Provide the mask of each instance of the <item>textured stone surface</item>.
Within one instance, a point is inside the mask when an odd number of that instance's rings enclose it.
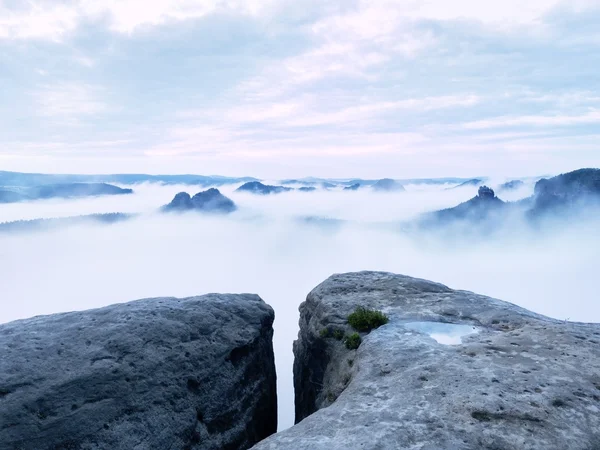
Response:
[[[293,427],[269,438],[255,446],[256,450],[277,449],[429,449],[533,449],[590,450],[600,448],[600,325],[563,322],[535,314],[511,304],[465,291],[457,291],[433,282],[383,272],[360,272],[333,276],[314,289],[300,308],[300,334],[294,346],[296,361],[294,368],[297,419],[302,421]],[[390,318],[389,323],[363,336],[363,341],[358,350],[347,350],[342,340],[321,337],[323,328],[353,332],[347,324],[347,317],[358,305],[383,310]],[[407,325],[415,322],[437,322],[468,325],[478,332],[464,337],[459,345],[445,345]]]
[[[212,294],[185,299],[163,298],[141,300],[94,310],[39,317],[0,325],[0,450],[111,449],[135,450],[158,449],[245,449],[276,431],[276,381],[272,343],[274,311],[256,295],[231,295]]]

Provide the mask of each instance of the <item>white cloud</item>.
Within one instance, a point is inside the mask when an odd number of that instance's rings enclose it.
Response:
[[[15,9],[0,4],[0,38],[24,39],[37,38],[59,40],[76,29],[83,21],[106,19],[110,29],[116,32],[129,34],[142,27],[158,26],[166,23],[200,18],[216,12],[223,12],[254,17],[281,13],[292,4],[286,0],[78,0],[70,2],[55,0],[31,0]],[[356,9],[352,12],[330,17],[314,25],[314,33],[332,33],[350,30],[356,39],[370,39],[379,44],[393,36],[400,22],[427,20],[470,20],[505,29],[525,25],[530,26],[543,25],[545,14],[559,6],[578,12],[597,6],[596,0],[527,0],[506,0],[502,2],[483,2],[476,0],[360,0]],[[397,49],[406,54],[411,54],[422,48],[422,42],[407,35],[404,42],[398,42]],[[345,5],[341,0],[331,0],[331,5]]]
[[[463,125],[464,128],[474,130],[496,128],[520,126],[532,126],[536,127],[557,126],[568,126],[600,123],[600,110],[593,109],[584,114],[574,115],[533,115],[510,117],[499,117],[469,122]]]
[[[64,4],[49,2],[28,2],[23,10],[14,11],[0,4],[0,38],[26,39],[35,38],[41,38],[55,40],[60,40],[65,34],[74,30],[78,24],[80,18],[80,14],[77,9],[72,6]]]
[[[119,33],[131,33],[141,27],[158,26],[170,21],[181,21],[199,18],[218,11],[227,11],[231,13],[254,16],[274,4],[274,0],[101,0],[78,0],[67,3],[57,1],[31,0],[16,10],[0,5],[0,38],[24,39],[35,38],[60,40],[67,34],[74,31],[83,20],[107,20],[110,29]]]
[[[102,98],[103,89],[97,86],[74,82],[76,83],[67,83],[49,84],[41,86],[33,93],[33,97],[37,104],[37,112],[43,116],[61,118],[69,118],[76,119],[80,116],[86,116],[99,114],[109,111],[110,107]]]
[[[331,112],[314,111],[307,111],[300,116],[288,120],[284,123],[289,126],[302,126],[321,125],[362,123],[375,119],[379,114],[391,113],[395,111],[416,112],[422,112],[450,108],[474,106],[479,103],[480,99],[477,95],[467,95],[461,96],[457,95],[455,96],[449,96],[414,98],[395,101],[378,101],[351,106]]]

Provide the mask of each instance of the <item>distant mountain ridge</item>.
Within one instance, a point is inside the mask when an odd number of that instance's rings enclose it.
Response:
[[[148,182],[167,184],[183,184],[205,186],[231,184],[252,181],[258,180],[252,177],[230,177],[214,175],[207,176],[201,175],[159,175],[137,174],[108,174],[102,175],[66,174],[50,174],[28,173],[0,171],[0,186],[9,187],[29,187],[50,184],[73,183],[114,183],[130,185]]]
[[[94,223],[105,225],[111,224],[128,220],[134,217],[134,214],[118,213],[105,213],[103,214],[95,214],[54,218],[43,218],[27,220],[19,220],[0,223],[0,233],[5,232],[25,232],[43,230],[76,225]]]
[[[505,202],[496,196],[493,190],[486,186],[480,186],[477,196],[454,207],[425,214],[421,218],[419,222],[421,226],[430,227],[438,227],[455,223],[461,223],[469,225],[484,225],[492,228],[506,220],[509,214],[521,211],[526,219],[533,220],[552,215],[558,218],[566,219],[571,212],[597,209],[600,213],[600,169],[582,169],[563,174],[547,179],[542,179],[537,182],[532,196],[516,202]]]
[[[75,198],[106,195],[118,195],[133,194],[133,189],[126,189],[105,183],[62,183],[60,184],[51,184],[29,187],[7,188],[0,188],[0,203],[12,203],[33,200],[37,200],[57,198]]]
[[[276,194],[284,192],[292,191],[293,189],[289,187],[280,186],[266,185],[260,182],[256,181],[251,181],[253,182],[248,182],[236,189],[236,192],[246,192],[254,194],[265,195]]]

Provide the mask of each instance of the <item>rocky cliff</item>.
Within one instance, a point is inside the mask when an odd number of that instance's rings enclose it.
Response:
[[[0,450],[86,450],[245,449],[276,431],[276,379],[272,343],[274,312],[257,295],[210,295],[185,299],[167,298],[148,299],[87,311],[37,317],[0,325]]]
[[[294,347],[294,379],[296,394],[296,425],[259,443],[254,449],[334,450],[339,449],[537,449],[586,450],[597,449],[600,441],[600,325],[557,321],[528,311],[506,302],[463,291],[457,291],[433,282],[383,272],[360,272],[332,276],[312,291],[300,308],[300,332]],[[348,323],[348,317],[358,306],[382,311],[389,317],[388,323],[368,333],[360,333],[362,341],[357,349],[347,349],[348,336],[356,332]]]
[[[478,195],[469,200],[454,207],[429,213],[422,216],[419,221],[419,226],[425,228],[439,228],[444,226],[461,224],[471,229],[476,225],[484,226],[488,229],[500,226],[508,218],[508,211],[511,205],[504,202],[496,196],[493,190],[486,186],[480,186],[478,190]]]
[[[532,200],[533,206],[530,212],[534,216],[550,213],[559,214],[564,214],[575,208],[586,208],[590,206],[600,207],[600,169],[582,169],[567,173],[548,179],[543,179],[536,182],[534,195]]]

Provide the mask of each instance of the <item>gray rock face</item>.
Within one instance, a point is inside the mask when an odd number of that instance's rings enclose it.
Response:
[[[328,449],[493,449],[586,450],[597,449],[600,442],[600,325],[557,321],[528,311],[511,304],[465,291],[454,291],[443,285],[423,280],[383,272],[360,272],[333,276],[314,289],[300,308],[300,333],[294,345],[297,425],[258,444],[254,449]],[[390,322],[366,334],[357,350],[347,350],[339,334],[323,333],[323,329],[340,330],[347,335],[354,332],[347,323],[347,317],[358,305],[385,311]]]
[[[0,325],[0,450],[114,449],[121,450],[172,449],[246,449],[276,431],[276,379],[272,343],[274,312],[257,295],[208,295],[183,299],[167,298],[148,299],[87,311],[37,317]]]

